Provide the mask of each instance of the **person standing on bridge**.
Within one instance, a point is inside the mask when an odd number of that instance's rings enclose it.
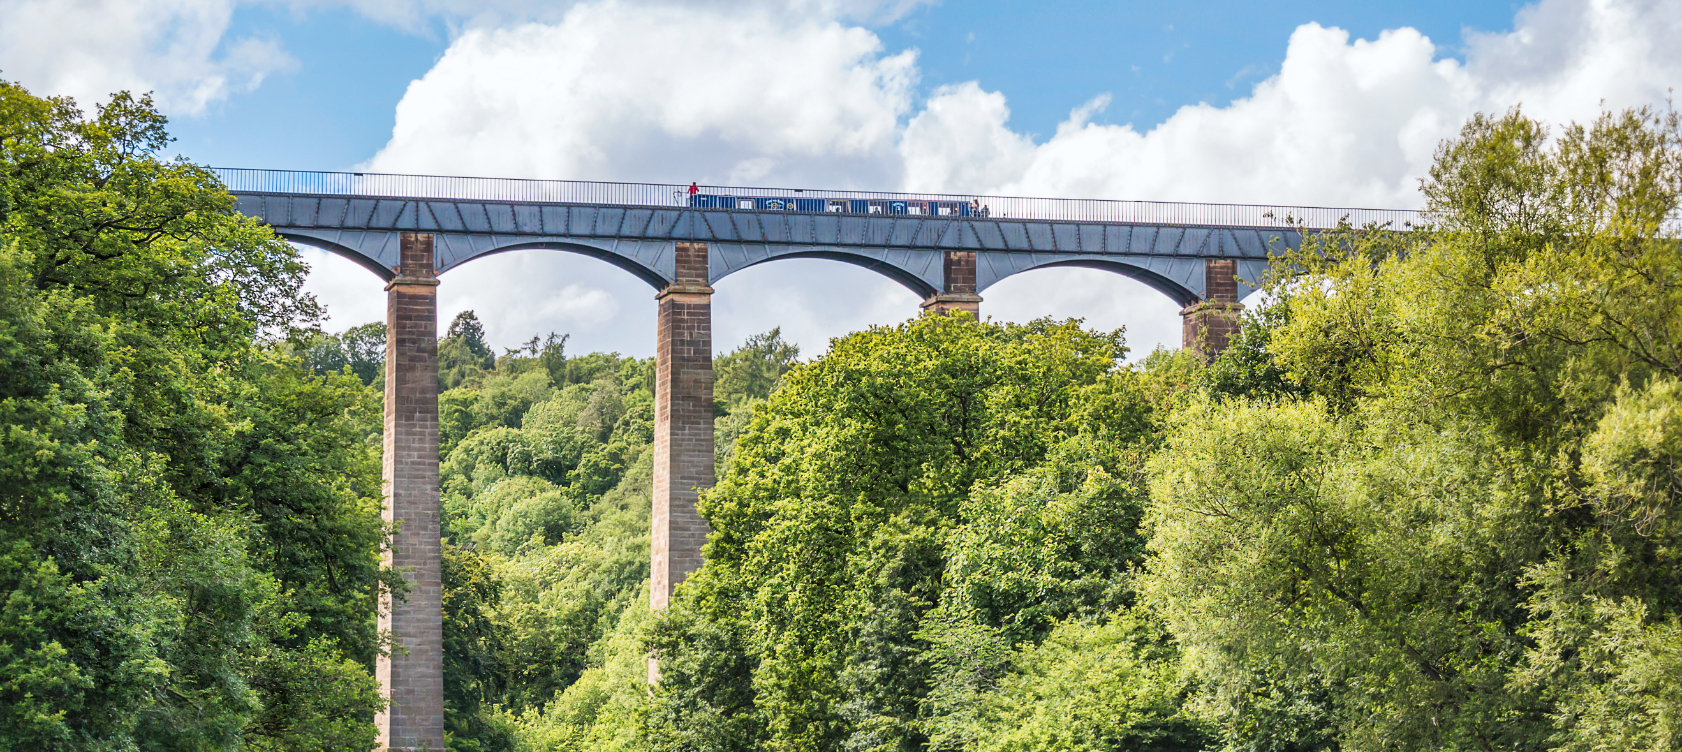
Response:
[[[697,183],[693,182],[688,189],[688,194],[691,196],[695,196],[698,192],[698,187]]]

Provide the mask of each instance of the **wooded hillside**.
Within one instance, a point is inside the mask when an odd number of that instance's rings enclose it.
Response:
[[[447,724],[452,750],[864,751],[869,750],[1670,750],[1682,741],[1682,284],[1682,126],[1675,112],[1631,111],[1552,131],[1516,112],[1470,121],[1424,180],[1428,227],[1342,227],[1277,260],[1231,346],[1214,361],[1162,350],[1129,364],[1123,335],[1045,319],[1020,326],[939,314],[855,333],[805,359],[773,329],[714,359],[719,479],[700,505],[713,530],[705,561],[662,613],[648,610],[653,360],[571,352],[557,333],[496,353],[472,311],[456,316],[439,342]],[[383,324],[325,333],[294,249],[234,211],[232,199],[203,168],[162,158],[166,126],[147,100],[120,95],[91,114],[0,85],[0,750],[368,750],[375,742],[375,596],[403,579],[381,567],[379,448]]]

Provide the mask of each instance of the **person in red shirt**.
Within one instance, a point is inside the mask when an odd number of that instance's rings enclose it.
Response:
[[[698,187],[696,183],[692,182],[691,186],[689,186],[688,191],[689,195],[693,196],[698,193]]]

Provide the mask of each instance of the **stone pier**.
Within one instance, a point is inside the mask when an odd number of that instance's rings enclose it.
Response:
[[[943,261],[944,290],[927,298],[920,306],[926,312],[942,313],[952,311],[964,311],[979,319],[979,308],[982,298],[976,293],[976,254],[972,251],[945,251]]]
[[[667,607],[675,587],[702,564],[701,552],[710,528],[695,509],[699,490],[711,487],[715,479],[712,353],[708,245],[681,242],[676,245],[676,281],[658,294],[652,523],[651,540],[651,606],[656,610]]]
[[[389,593],[382,594],[377,628],[393,636],[391,654],[377,659],[376,676],[389,707],[377,716],[380,750],[444,750],[440,545],[439,456],[436,280],[431,234],[402,233],[398,276],[387,285],[388,301],[384,413],[383,518],[397,527],[391,548],[384,552],[385,563],[403,574],[411,587],[404,597],[394,600]]]
[[[1240,315],[1243,308],[1237,296],[1236,263],[1229,259],[1207,259],[1205,263],[1205,295],[1203,300],[1181,310],[1183,325],[1183,347],[1197,352],[1205,358],[1213,358],[1226,348],[1231,338],[1240,329]]]

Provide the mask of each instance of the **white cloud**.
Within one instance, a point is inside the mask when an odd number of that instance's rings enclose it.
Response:
[[[424,34],[431,19],[440,19],[457,34],[530,22],[558,22],[580,2],[547,0],[0,0],[0,73],[43,95],[72,95],[88,108],[117,91],[154,92],[161,107],[170,114],[197,115],[209,104],[234,94],[255,90],[269,74],[296,68],[297,62],[272,38],[227,36],[230,20],[238,4],[285,5],[297,11],[345,6],[375,21]],[[641,6],[707,13],[748,10],[775,17],[844,20],[873,25],[890,23],[935,0],[645,0]]]
[[[474,310],[486,324],[487,338],[495,348],[514,348],[536,335],[570,332],[569,352],[616,351],[645,358],[652,354],[655,322],[652,287],[597,259],[530,250],[496,254],[446,274],[438,290],[439,325],[442,330],[461,311]],[[303,259],[311,268],[304,290],[328,304],[328,319],[322,325],[327,331],[337,331],[386,318],[384,280],[352,261],[308,246],[297,246]]]
[[[1179,307],[1142,283],[1109,272],[1087,269],[1060,267],[1036,270],[1008,278],[987,290],[982,315],[1007,321],[1024,322],[1043,317],[1062,319],[1076,317],[1084,319],[1086,328],[1103,331],[1125,329],[1130,361],[1141,359],[1158,347],[1174,349],[1181,345],[1181,323]]]
[[[296,245],[302,260],[311,268],[303,289],[327,306],[328,319],[322,324],[324,329],[335,332],[374,321],[384,321],[386,314],[386,297],[383,291],[385,283],[377,275],[349,259],[309,246]]]
[[[884,56],[879,40],[867,30],[830,20],[799,20],[751,9],[727,14],[671,5],[639,6],[608,2],[574,7],[560,23],[465,31],[426,76],[412,83],[397,111],[392,141],[367,165],[374,170],[667,182],[749,180],[804,184],[829,183],[842,173],[865,185],[892,184],[899,173],[893,150],[915,75],[913,52]]]
[[[653,290],[648,285],[601,261],[573,257],[574,264],[558,266],[550,263],[558,254],[541,251],[519,251],[495,255],[443,276],[439,291],[439,318],[441,327],[461,311],[473,309],[485,323],[487,339],[499,348],[512,348],[534,336],[552,332],[572,334],[568,349],[579,352],[602,350],[642,354],[652,350],[654,327]],[[626,339],[639,346],[644,339],[649,340],[648,347],[626,347]]]
[[[1222,108],[1203,104],[1185,107],[1147,134],[1127,125],[1100,125],[1088,121],[1108,101],[1100,99],[1076,109],[1051,138],[1025,155],[1017,147],[995,153],[1024,165],[1007,179],[981,184],[953,184],[931,170],[908,172],[907,183],[928,190],[975,190],[1008,194],[1242,203],[1304,203],[1337,206],[1406,206],[1416,203],[1416,179],[1439,139],[1469,114],[1473,88],[1470,77],[1453,61],[1435,61],[1433,44],[1410,28],[1386,32],[1378,39],[1349,41],[1347,32],[1308,24],[1293,33],[1280,74],[1256,85],[1251,95]],[[987,95],[976,87],[942,90],[912,122],[901,150],[913,154],[952,137],[950,128],[925,127],[922,121],[940,108],[976,110],[964,102]],[[964,128],[1008,135],[1010,127],[990,108],[986,118],[963,123]],[[990,159],[985,151],[968,157],[972,162]]]
[[[974,81],[936,89],[922,111],[910,121],[901,140],[900,151],[906,169],[902,188],[913,191],[962,192],[981,186],[1004,185],[1016,179],[1031,163],[1035,150],[1031,138],[1005,127],[1010,113],[1003,93],[985,91]]]
[[[1081,104],[1044,144],[1010,128],[1006,98],[973,82],[939,88],[917,110],[909,98],[917,75],[913,51],[888,51],[858,19],[909,7],[892,1],[841,8],[839,3],[631,4],[606,0],[574,5],[549,22],[465,30],[431,71],[411,86],[399,108],[392,140],[368,165],[377,170],[640,181],[746,183],[1188,201],[1395,207],[1418,206],[1417,186],[1437,145],[1475,111],[1501,111],[1523,101],[1528,112],[1552,121],[1592,118],[1601,108],[1661,102],[1669,85],[1682,80],[1682,52],[1669,43],[1682,31],[1682,6],[1626,0],[1548,0],[1519,12],[1511,33],[1470,36],[1464,63],[1442,58],[1434,42],[1405,27],[1362,41],[1341,30],[1307,23],[1291,36],[1280,71],[1228,106],[1188,105],[1148,132],[1091,121],[1110,102],[1107,94]],[[828,336],[916,314],[915,297],[890,281],[827,261],[771,263],[721,281],[715,303],[716,345],[725,350],[747,335],[779,324],[810,353],[821,351]],[[594,302],[619,314],[598,325],[543,310],[554,304],[524,281],[490,274],[488,259],[445,276],[445,287],[495,289],[496,295],[467,293],[504,346],[567,321],[625,353],[651,352],[653,306],[642,283],[596,262],[560,253],[526,254],[522,274],[591,288]],[[1127,326],[1136,355],[1179,340],[1177,307],[1156,293],[1102,271],[1062,269],[1031,273],[988,289],[983,313],[1018,321],[1041,315],[1085,315],[1094,327]],[[829,13],[816,20],[793,11],[813,8]]]
[[[1509,34],[1479,34],[1470,36],[1467,69],[1478,80],[1487,82],[1490,103],[1523,102],[1530,115],[1554,122],[1591,118],[1601,100],[1616,108],[1664,101],[1671,88],[1682,84],[1682,48],[1675,43],[1682,35],[1682,5],[1648,0],[1552,0],[1519,11],[1515,31]]]
[[[86,110],[116,91],[154,92],[160,107],[171,114],[198,114],[209,104],[236,92],[254,90],[268,74],[297,64],[274,40],[248,37],[225,39],[234,0],[0,0],[0,73],[42,95],[73,95]]]
[[[1087,122],[1101,99],[1075,110],[1051,139],[1026,151],[1009,128],[1001,98],[972,85],[941,89],[910,123],[900,149],[907,155],[906,185],[917,189],[1074,197],[1342,206],[1411,207],[1419,205],[1418,183],[1428,170],[1435,148],[1476,111],[1499,112],[1522,103],[1527,113],[1551,122],[1592,119],[1600,110],[1661,102],[1682,76],[1682,50],[1671,42],[1682,33],[1682,5],[1634,0],[1548,0],[1519,12],[1512,33],[1471,35],[1465,63],[1439,58],[1437,45],[1411,28],[1386,31],[1374,40],[1354,40],[1343,30],[1308,23],[1292,34],[1280,72],[1228,106],[1188,105],[1145,134],[1128,125],[1103,125]],[[996,163],[1022,164],[1008,179],[988,178],[953,167]],[[953,140],[980,146],[946,161],[927,157],[950,152]]]
[[[885,282],[873,272],[837,261],[810,259],[791,259],[749,267],[718,282],[713,300],[714,350],[729,351],[740,345],[749,336],[781,326],[783,338],[799,345],[804,356],[811,357],[827,351],[829,339],[873,326],[901,322],[918,309],[919,297],[897,283]]]

